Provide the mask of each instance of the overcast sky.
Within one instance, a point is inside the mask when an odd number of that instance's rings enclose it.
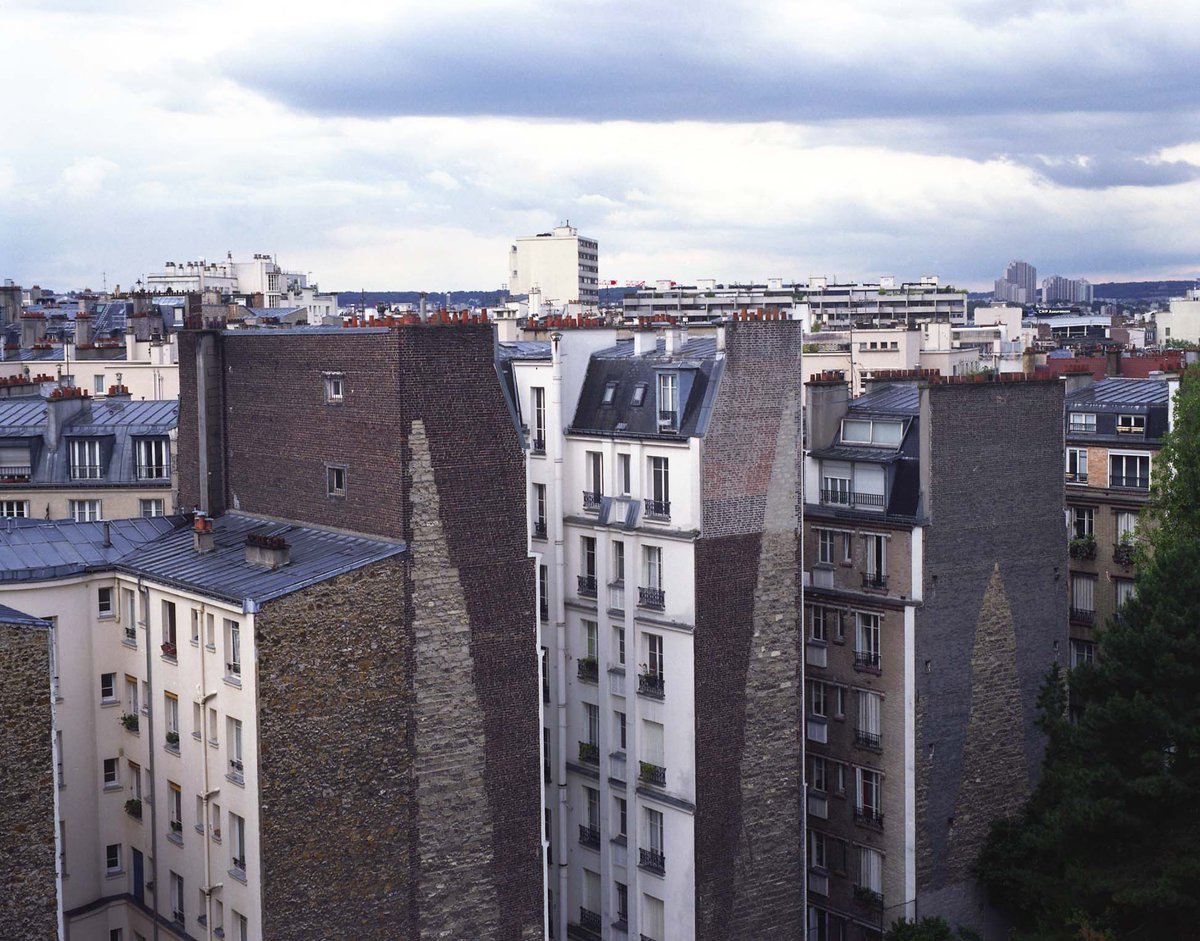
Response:
[[[114,0],[0,0],[0,65],[6,131],[0,151],[0,277],[63,288],[130,283],[172,261],[272,252],[285,267],[311,271],[324,289],[490,289],[504,283],[510,240],[569,221],[600,243],[601,277],[611,280],[918,277],[929,273],[961,286],[988,287],[1009,260],[1020,257],[1047,274],[1119,280],[1200,275],[1200,82],[1196,0],[858,0],[817,2],[582,0],[459,0],[332,3]]]

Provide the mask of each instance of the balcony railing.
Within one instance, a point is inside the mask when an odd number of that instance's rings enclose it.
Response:
[[[644,848],[639,848],[639,867],[648,871],[661,875],[665,873],[665,855],[662,851]]]
[[[578,575],[578,594],[582,596],[592,597],[596,597],[597,591],[597,580],[595,575]]]
[[[533,523],[532,530],[532,534],[533,538],[543,539],[547,539],[547,524],[545,520],[538,520]]]
[[[876,750],[881,750],[881,735],[876,732],[872,732],[860,729],[855,729],[855,741],[857,745]]]
[[[75,480],[84,479],[101,479],[102,475],[102,465],[72,465],[70,471],[70,477]]]
[[[647,587],[639,587],[639,607],[662,611],[665,607],[665,590],[661,588]]]
[[[866,493],[834,489],[824,489],[820,490],[821,502],[828,505],[838,505],[852,507],[865,507],[882,510],[885,506],[885,498],[884,494]]]
[[[598,682],[598,665],[596,657],[579,657],[577,664],[579,679],[594,683]]]
[[[16,482],[23,479],[28,480],[31,475],[31,464],[22,464],[20,465],[0,465],[0,479],[6,482]]]
[[[868,671],[877,672],[881,669],[881,658],[878,651],[860,651],[856,650],[854,653],[854,665],[856,669]]]
[[[601,929],[601,918],[600,914],[582,907],[580,908],[580,927],[591,932],[599,933]]]
[[[877,808],[865,807],[856,807],[854,811],[854,818],[856,822],[868,826],[879,829],[883,829],[883,815]]]
[[[531,439],[531,451],[535,454],[545,454],[545,440],[544,436],[536,436]]]
[[[1070,620],[1079,624],[1092,625],[1095,619],[1095,611],[1092,609],[1084,609],[1072,607],[1070,610]]]
[[[1118,543],[1113,545],[1113,559],[1115,563],[1127,567],[1133,564],[1134,550],[1134,546],[1129,543]]]
[[[1069,542],[1069,554],[1071,558],[1083,560],[1091,560],[1095,559],[1097,546],[1095,537],[1088,535],[1072,538]]]
[[[886,590],[888,586],[888,579],[887,575],[873,572],[862,572],[862,586],[864,589],[881,590]]]
[[[139,465],[136,469],[136,474],[138,479],[165,479],[170,477],[170,470],[168,465]]]
[[[639,780],[643,783],[657,787],[665,787],[665,768],[649,762],[643,761],[640,764]]]
[[[598,745],[594,743],[579,741],[579,757],[580,761],[591,764],[598,764],[599,760],[599,752]]]
[[[653,698],[662,699],[665,695],[665,679],[662,673],[641,673],[638,679],[638,692],[643,695]]]
[[[856,900],[874,909],[883,909],[883,898],[882,894],[861,885],[854,886],[854,896]]]
[[[1088,479],[1088,475],[1087,472],[1066,472],[1065,477],[1066,481],[1076,483],[1087,483]]]
[[[667,428],[674,430],[677,428],[677,419],[678,415],[676,411],[672,410],[659,410],[659,418],[658,422],[660,429]]]
[[[585,511],[594,512],[598,512],[601,505],[601,493],[596,491],[583,490],[583,507]]]
[[[579,840],[582,845],[588,846],[594,848],[598,848],[600,844],[600,831],[598,827],[580,824],[579,829]]]
[[[1141,476],[1121,476],[1115,475],[1110,478],[1110,487],[1125,489],[1132,489],[1147,490],[1149,487],[1149,477]]]
[[[644,503],[645,509],[645,514],[648,519],[669,520],[671,515],[670,510],[671,505],[669,500],[645,499]]]

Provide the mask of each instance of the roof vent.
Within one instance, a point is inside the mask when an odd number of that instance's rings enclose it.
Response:
[[[282,536],[268,534],[260,531],[247,534],[245,545],[245,557],[247,563],[263,566],[270,569],[276,569],[288,564],[290,557],[290,546]]]

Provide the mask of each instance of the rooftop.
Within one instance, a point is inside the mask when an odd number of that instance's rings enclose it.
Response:
[[[37,581],[74,575],[111,566],[128,553],[184,525],[181,517],[156,517],[82,523],[62,521],[4,519],[0,525],[0,582]]]
[[[901,413],[907,415],[917,415],[919,411],[919,387],[917,383],[903,383],[901,384],[889,384],[873,389],[851,402],[849,407],[851,411],[859,413]]]
[[[1071,394],[1066,401],[1070,407],[1083,406],[1105,408],[1139,406],[1137,407],[1166,406],[1169,400],[1169,387],[1166,379],[1142,379],[1106,378]]]
[[[49,622],[26,614],[8,606],[0,604],[0,623],[37,627],[49,627]]]

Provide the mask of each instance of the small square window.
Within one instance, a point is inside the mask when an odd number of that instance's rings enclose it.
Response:
[[[344,374],[340,373],[326,373],[324,376],[324,387],[326,404],[340,404],[344,401],[345,389],[345,383]]]
[[[165,501],[162,499],[139,499],[139,507],[140,517],[147,518],[159,517],[165,515]]]
[[[346,496],[347,488],[347,468],[343,466],[327,466],[327,492],[328,496],[342,497]]]

